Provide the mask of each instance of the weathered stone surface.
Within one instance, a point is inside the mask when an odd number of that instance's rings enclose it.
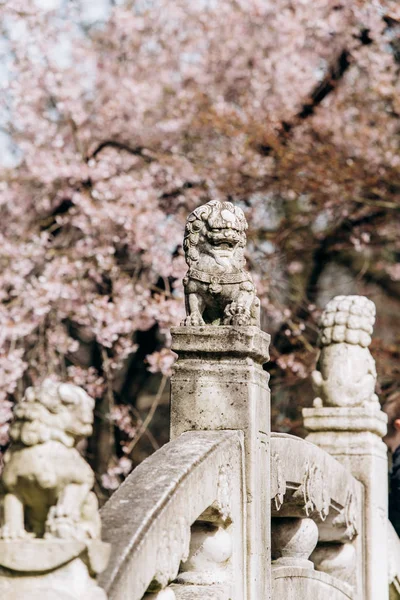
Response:
[[[0,541],[0,565],[8,569],[20,572],[42,572],[54,569],[78,557],[85,551],[86,547],[85,543],[81,541],[55,540],[46,540],[42,539],[34,540],[27,539],[25,540],[5,540]]]
[[[232,536],[225,528],[206,522],[198,522],[193,525],[191,531],[190,547],[188,560],[181,564],[180,572],[176,581],[179,583],[200,584],[207,580],[209,584],[214,585],[229,582],[229,577],[231,576],[229,559],[231,558],[233,550],[233,541]]]
[[[314,569],[314,565],[308,559],[316,546],[318,541],[318,526],[312,519],[304,518],[276,518],[272,520],[271,536],[272,536],[271,554],[274,566],[295,566]]]
[[[208,513],[223,527],[228,527],[233,540],[232,555],[228,558],[226,587],[229,599],[240,600],[244,599],[244,568],[243,515],[242,511],[243,493],[241,478],[242,460],[242,434],[238,432],[188,432],[166,445],[139,465],[116,492],[101,511],[105,541],[112,543],[113,551],[109,566],[99,579],[101,584],[112,600],[140,599],[149,587],[155,590],[162,588],[177,578],[181,562],[188,561],[193,578],[196,572],[195,544],[190,547],[191,527],[198,519],[203,520],[208,518]],[[203,588],[214,581],[215,570],[199,570],[198,574]]]
[[[318,445],[336,458],[364,485],[363,520],[363,549],[357,547],[357,570],[360,579],[358,586],[364,580],[364,597],[369,600],[377,598],[387,599],[387,504],[388,500],[387,465],[387,449],[381,438],[386,430],[386,416],[376,406],[347,408],[343,407],[335,408],[303,409],[305,427],[310,431],[308,440]]]
[[[196,430],[220,430],[225,429],[242,431],[244,435],[246,505],[242,509],[247,516],[247,570],[245,576],[247,584],[247,599],[270,598],[270,581],[268,563],[265,558],[270,556],[270,493],[269,478],[270,400],[268,384],[269,375],[261,367],[268,359],[268,346],[270,337],[255,327],[208,327],[179,328],[172,330],[172,347],[178,354],[171,382],[171,439],[176,438],[185,431]]]
[[[94,579],[90,576],[86,561],[80,558],[76,558],[56,569],[35,574],[19,572],[0,567],[0,597],[9,600],[106,600],[106,593],[96,585]]]
[[[171,588],[167,588],[155,593],[153,593],[145,594],[144,599],[145,600],[175,600],[176,596],[174,592]]]
[[[36,537],[56,538],[82,540],[100,537],[100,522],[95,495],[90,491],[94,483],[94,474],[89,466],[74,447],[79,440],[91,433],[92,429],[94,402],[82,388],[68,384],[59,384],[47,379],[41,386],[27,389],[23,399],[16,405],[14,422],[11,428],[11,437],[14,442],[5,454],[2,481],[6,494],[4,502],[4,523],[0,531],[2,539],[25,539],[29,531]]]
[[[387,486],[387,449],[381,438],[386,432],[386,416],[380,410],[379,403],[374,393],[376,374],[374,362],[368,350],[374,317],[374,306],[365,298],[351,296],[335,298],[331,308],[325,312],[321,320],[322,357],[325,348],[347,347],[346,352],[334,352],[321,358],[317,366],[319,374],[314,379],[320,399],[314,402],[314,408],[303,410],[304,424],[311,434],[306,438],[328,452],[343,464],[364,486],[362,537],[355,540],[357,581],[355,583],[357,594],[367,600],[388,599],[387,573],[388,569],[387,512],[388,493]],[[352,509],[349,499],[349,508],[338,521],[345,522]],[[355,352],[349,350],[353,345]]]
[[[344,543],[324,543],[318,545],[312,554],[311,559],[314,563],[315,568],[319,571],[324,572],[346,582],[351,583],[353,579],[352,575],[356,566],[356,550],[354,544]]]
[[[178,353],[179,357],[196,358],[218,362],[224,357],[235,357],[245,362],[247,358],[251,358],[258,364],[265,364],[269,359],[269,350],[270,336],[255,326],[244,327],[222,326],[209,326],[207,327],[181,327],[173,328],[171,332],[173,336],[173,349]]]
[[[231,600],[231,596],[224,587],[216,585],[211,586],[181,585],[172,584],[170,587],[175,593],[176,600]]]
[[[277,599],[292,600],[307,599],[320,600],[354,600],[355,596],[352,588],[345,583],[325,573],[318,572],[307,568],[277,566],[272,568],[273,586],[273,597]]]
[[[189,269],[184,281],[187,316],[183,325],[192,326],[200,326],[206,324],[244,326],[260,324],[260,305],[251,276],[245,269],[244,249],[246,244],[246,230],[248,226],[242,209],[229,202],[213,200],[191,212],[187,220],[183,247]]]
[[[313,384],[317,397],[314,402],[315,407],[326,406],[360,406],[370,403],[379,406],[378,399],[374,392],[376,381],[376,372],[375,363],[368,348],[371,341],[371,336],[375,319],[375,305],[365,297],[359,296],[337,296],[328,303],[321,317],[320,326],[320,342],[322,347],[317,366],[317,370],[313,372]]]
[[[27,389],[23,399],[16,405],[14,422],[10,430],[13,443],[5,454],[2,484],[6,493],[4,499],[4,520],[0,532],[0,589],[8,593],[0,597],[14,598],[61,598],[97,600],[105,599],[105,593],[95,584],[94,575],[106,567],[110,550],[109,546],[100,541],[100,520],[96,497],[91,490],[95,475],[74,446],[81,439],[92,432],[94,402],[83,389],[73,385],[56,383],[46,379],[42,385]]]
[[[288,434],[271,433],[271,448],[272,456],[279,456],[279,466],[272,457],[271,464],[271,497],[272,516],[277,517],[303,517],[310,516],[318,521],[320,541],[351,541],[361,530],[361,518],[363,491],[362,486],[351,474],[347,469],[331,456],[316,446],[304,440]],[[282,504],[277,508],[274,501],[272,485],[277,476],[273,475],[278,467],[280,471],[281,486],[285,488],[285,492]]]

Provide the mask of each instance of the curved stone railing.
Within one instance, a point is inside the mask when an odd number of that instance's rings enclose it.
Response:
[[[320,542],[349,542],[360,532],[361,524],[362,486],[347,469],[329,454],[313,444],[295,436],[281,433],[271,433],[271,509],[273,517],[312,517],[318,524]]]
[[[286,594],[290,600],[290,582],[296,581],[294,597],[311,597],[327,595],[331,598],[359,598],[361,589],[359,555],[359,536],[362,526],[361,518],[363,487],[342,465],[325,451],[306,441],[287,434],[271,433],[271,503],[272,525],[272,573],[274,594],[279,598]]]
[[[189,597],[178,592],[190,585],[190,598],[196,598],[197,586],[213,585],[227,591],[226,597],[238,599],[244,598],[242,533],[243,527],[241,506],[243,489],[242,476],[242,437],[239,432],[188,432],[164,446],[135,469],[102,510],[103,538],[112,544],[113,551],[108,568],[101,576],[100,583],[107,593],[110,600],[140,600],[146,592],[164,588],[176,579],[175,592],[177,597]]]
[[[0,596],[16,600],[27,598],[79,600],[120,600],[310,600],[389,600],[389,579],[391,599],[400,598],[400,541],[387,526],[387,449],[381,438],[386,434],[386,420],[375,393],[376,367],[369,349],[376,307],[365,297],[340,295],[329,302],[321,317],[319,358],[312,378],[316,395],[312,408],[303,409],[304,425],[309,432],[308,441],[282,434],[270,434],[269,376],[263,365],[268,361],[270,336],[259,329],[259,304],[249,272],[244,269],[243,250],[247,225],[242,211],[228,202],[212,201],[188,217],[184,246],[189,269],[185,284],[187,316],[182,326],[172,330],[172,348],[178,355],[171,381],[171,441],[136,468],[101,511],[104,542],[101,542],[96,500],[91,488],[95,477],[73,446],[89,433],[94,401],[78,388],[50,383],[28,391],[16,411],[16,420],[11,431],[16,444],[7,451],[2,483],[7,492],[4,502],[4,521],[0,530]],[[112,558],[97,582],[95,576],[105,568],[110,547]],[[52,507],[47,506],[50,487],[55,498]]]

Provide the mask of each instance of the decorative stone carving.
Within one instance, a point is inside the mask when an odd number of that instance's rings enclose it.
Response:
[[[345,535],[350,541],[358,534],[357,527],[357,508],[355,498],[353,492],[349,491],[347,497],[346,504],[337,516],[333,519],[332,524],[337,527],[341,527],[345,528]]]
[[[298,501],[304,505],[304,509],[307,516],[317,514],[321,520],[325,520],[329,513],[330,501],[330,496],[324,474],[318,466],[307,461],[305,471],[303,482],[293,495],[293,499]]]
[[[318,527],[312,519],[290,518],[274,518],[272,521],[272,540],[271,555],[275,565],[303,567],[313,569],[314,565],[308,558],[312,553],[318,542]]]
[[[244,249],[246,244],[246,230],[248,226],[243,211],[231,203],[213,200],[191,212],[187,220],[183,247],[189,269],[184,281],[187,316],[183,324],[188,326],[215,325],[260,325],[260,305],[251,276],[245,269]]]
[[[325,406],[334,407],[349,407],[362,406],[369,403],[379,404],[375,392],[376,372],[375,362],[368,348],[375,320],[375,304],[367,298],[360,296],[337,296],[327,304],[320,321],[320,343],[322,347],[317,365],[317,369],[312,376],[314,389],[318,396],[313,403],[317,407]]]
[[[75,448],[78,441],[91,434],[92,429],[94,402],[83,389],[73,385],[56,383],[48,378],[40,386],[28,388],[23,398],[14,409],[15,420],[10,431],[13,443],[5,455],[2,485],[5,491],[4,506],[4,522],[0,532],[0,590],[10,588],[10,599],[15,589],[15,597],[23,597],[24,586],[44,592],[53,589],[56,568],[61,581],[75,576],[88,583],[76,587],[77,595],[73,593],[74,585],[67,586],[64,593],[66,598],[77,598],[84,593],[86,598],[105,598],[104,594],[95,584],[91,576],[103,570],[108,562],[109,546],[100,541],[100,520],[96,496],[91,490],[94,483],[94,473]],[[32,583],[32,573],[37,575]]]
[[[275,507],[278,512],[282,506],[284,498],[286,491],[286,482],[285,477],[283,471],[282,462],[277,452],[271,452],[271,501],[275,502]]]

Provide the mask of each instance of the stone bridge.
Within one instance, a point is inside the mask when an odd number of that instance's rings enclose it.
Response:
[[[376,307],[364,296],[339,296],[329,302],[321,318],[320,355],[313,377],[315,394],[302,414],[309,434],[305,440],[289,435],[270,432],[270,395],[267,369],[270,336],[259,328],[259,306],[250,276],[244,271],[243,254],[246,224],[239,208],[214,201],[190,215],[184,241],[189,268],[185,284],[188,315],[183,325],[172,330],[172,347],[178,357],[172,378],[170,441],[136,468],[101,510],[102,542],[86,529],[67,529],[63,525],[69,516],[65,489],[46,521],[44,539],[32,539],[10,534],[21,510],[17,492],[8,491],[5,501],[5,524],[0,545],[0,591],[7,600],[86,600],[153,600],[327,600],[385,600],[400,598],[400,541],[388,521],[387,452],[382,439],[386,432],[386,417],[375,394],[376,370],[369,348]],[[57,390],[64,402],[77,402],[72,391]],[[31,392],[27,402],[36,401]],[[83,508],[77,522],[84,520]],[[235,261],[228,257],[237,250]]]

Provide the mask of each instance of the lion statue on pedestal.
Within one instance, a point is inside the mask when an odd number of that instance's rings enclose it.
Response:
[[[40,386],[28,388],[22,400],[17,403],[14,411],[15,419],[10,431],[12,442],[4,457],[5,464],[1,479],[2,486],[5,492],[4,503],[4,523],[0,531],[0,538],[14,540],[30,537],[60,538],[73,540],[100,539],[100,521],[96,496],[91,490],[94,484],[94,473],[75,447],[78,441],[90,435],[92,431],[94,400],[81,388],[71,384],[57,383],[47,378]]]
[[[187,326],[216,325],[233,325],[237,326],[260,325],[260,305],[251,276],[245,269],[244,251],[246,243],[246,231],[248,226],[242,209],[234,206],[231,202],[223,202],[213,200],[191,212],[187,220],[184,241],[185,258],[189,268],[184,282],[187,316],[183,324]]]

